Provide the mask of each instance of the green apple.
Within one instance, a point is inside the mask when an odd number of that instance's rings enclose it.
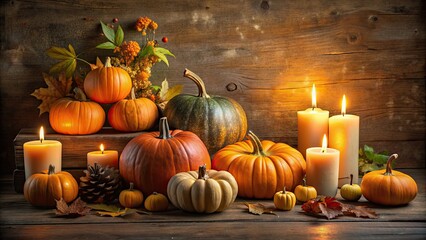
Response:
[[[351,174],[350,177],[350,184],[345,184],[341,187],[340,191],[340,195],[346,200],[351,201],[358,201],[361,197],[362,196],[361,187],[357,184],[353,184],[353,174]]]

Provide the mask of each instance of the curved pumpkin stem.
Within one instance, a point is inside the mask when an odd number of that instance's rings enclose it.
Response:
[[[263,147],[260,140],[259,139],[251,130],[249,130],[247,135],[248,139],[252,142],[254,149],[252,153],[254,155],[265,155],[263,151]]]
[[[48,171],[48,175],[51,175],[55,173],[55,166],[50,164],[49,167]]]
[[[135,91],[134,87],[132,87],[130,95],[130,99],[133,100],[137,99],[136,98]]]
[[[168,139],[172,138],[171,134],[170,133],[169,125],[167,121],[167,117],[162,117],[160,120],[159,126],[159,130],[160,134],[158,138],[163,139]]]
[[[201,78],[197,75],[191,71],[187,69],[185,69],[184,73],[184,77],[186,77],[190,79],[197,85],[199,93],[198,92],[198,97],[209,98],[210,98],[206,91],[205,85]]]
[[[198,179],[201,179],[206,180],[208,177],[205,163],[204,165],[199,166],[198,175]]]
[[[386,166],[386,173],[385,171],[384,175],[392,175],[392,167],[391,165],[394,159],[395,160],[397,157],[398,159],[398,154],[394,153],[396,154],[393,154],[388,158]]]
[[[286,194],[286,186],[284,186],[283,190],[283,194]]]

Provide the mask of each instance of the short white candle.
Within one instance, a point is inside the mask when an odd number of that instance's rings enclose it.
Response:
[[[31,141],[24,143],[23,147],[24,155],[24,161],[25,175],[26,179],[32,175],[32,174],[41,172],[48,169],[50,164],[51,165],[55,166],[55,172],[60,172],[62,164],[62,145],[59,141],[53,140],[44,140],[44,130],[41,126],[39,136],[40,140]]]
[[[314,187],[317,191],[318,195],[330,196],[333,197],[336,195],[338,187],[339,158],[339,151],[331,148],[327,148],[327,139],[325,134],[323,140],[322,147],[318,147],[308,148],[306,151],[306,161],[307,167],[306,178],[307,184]]]
[[[87,156],[87,162],[88,166],[94,166],[95,164],[96,163],[104,167],[109,166],[118,169],[118,152],[114,150],[104,150],[104,146],[102,143],[100,146],[100,151],[93,151],[88,153]]]

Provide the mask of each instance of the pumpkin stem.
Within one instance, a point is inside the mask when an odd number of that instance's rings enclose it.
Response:
[[[184,77],[186,77],[193,81],[197,86],[198,88],[199,94],[198,92],[198,97],[209,98],[210,98],[206,91],[205,85],[201,78],[197,75],[191,71],[187,69],[185,69],[184,73]]]
[[[137,99],[136,98],[134,87],[132,87],[130,95],[130,99],[133,100]]]
[[[204,165],[199,166],[198,175],[198,179],[201,179],[206,180],[208,177],[205,163]]]
[[[110,57],[107,57],[104,67],[112,67],[111,62],[111,61]]]
[[[302,184],[305,188],[307,186],[306,181],[306,175],[302,180]]]
[[[129,191],[133,191],[134,187],[134,183],[132,182],[130,182]]]
[[[350,174],[350,185],[353,185],[353,174]]]
[[[76,87],[73,89],[74,93],[74,98],[80,101],[87,101],[87,97],[86,96],[82,89],[81,89],[77,87]]]
[[[392,175],[392,167],[391,165],[394,159],[395,160],[397,157],[398,159],[398,154],[394,153],[396,154],[393,154],[388,158],[386,166],[386,173],[385,171],[384,175]]]
[[[159,127],[159,131],[160,133],[158,138],[163,139],[167,139],[172,138],[171,134],[170,133],[169,125],[167,121],[167,117],[162,117],[160,120]]]
[[[263,147],[260,140],[259,139],[250,129],[247,135],[248,139],[252,142],[254,149],[252,153],[254,155],[265,155],[263,151]]]
[[[49,167],[48,171],[48,175],[51,175],[55,173],[55,166],[50,164]]]
[[[283,190],[283,194],[287,193],[286,192],[286,186],[284,186]]]

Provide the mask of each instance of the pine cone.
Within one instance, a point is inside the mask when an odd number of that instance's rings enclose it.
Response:
[[[95,163],[95,166],[89,166],[88,170],[83,170],[86,176],[80,177],[80,182],[79,186],[80,196],[83,201],[90,203],[108,203],[112,202],[118,198],[121,188],[121,180],[118,169],[109,166],[103,167]]]

